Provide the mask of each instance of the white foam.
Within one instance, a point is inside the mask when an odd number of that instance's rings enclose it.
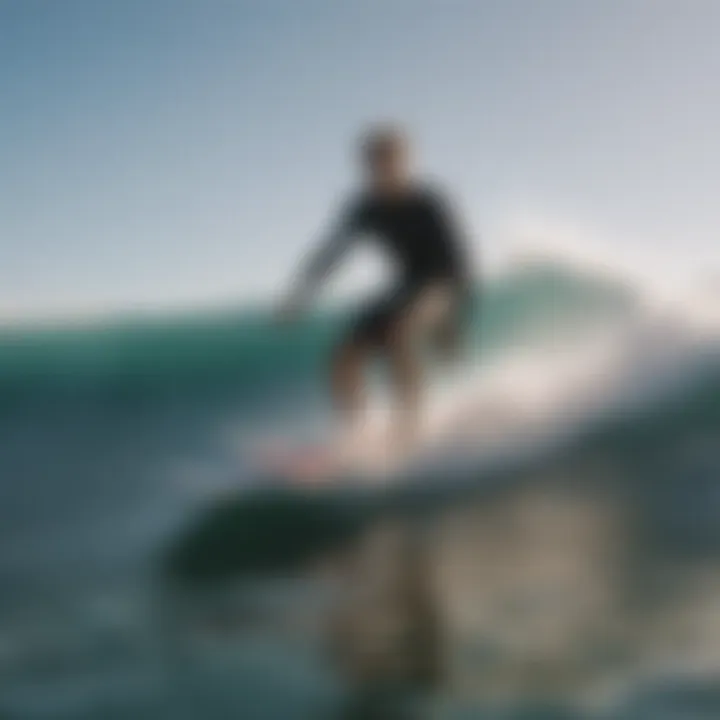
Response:
[[[415,467],[427,464],[428,451],[447,462],[451,454],[455,460],[484,458],[490,460],[505,454],[519,454],[567,441],[602,415],[632,411],[687,382],[697,370],[698,362],[710,351],[720,346],[718,318],[707,304],[676,296],[672,301],[666,294],[660,297],[649,294],[632,321],[603,327],[577,338],[577,343],[566,337],[563,343],[519,348],[466,371],[460,378],[430,394],[421,444],[424,448],[422,460]]]

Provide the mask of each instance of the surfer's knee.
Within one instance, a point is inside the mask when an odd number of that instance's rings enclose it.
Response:
[[[341,374],[354,371],[360,367],[364,359],[364,354],[363,349],[356,343],[350,342],[346,342],[339,345],[332,356],[331,362],[332,370],[334,375]]]
[[[393,378],[393,383],[400,392],[407,391],[411,391],[415,392],[418,388],[421,378],[421,369],[419,357],[412,343],[398,339],[388,346],[388,358]]]
[[[362,347],[354,343],[342,343],[333,354],[331,362],[331,381],[336,395],[340,393],[344,394],[357,392],[357,386],[361,384],[366,355]]]
[[[363,381],[363,369],[365,354],[362,348],[352,343],[343,343],[333,354],[331,365],[331,382],[333,399],[337,408],[343,412],[352,413],[357,410],[362,401]]]

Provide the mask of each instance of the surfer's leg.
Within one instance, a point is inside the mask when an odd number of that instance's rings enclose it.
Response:
[[[361,344],[350,339],[343,342],[336,351],[333,359],[331,376],[332,396],[336,410],[348,424],[354,424],[364,406],[364,372],[368,357],[367,349]]]
[[[358,460],[359,445],[365,408],[365,370],[370,357],[369,348],[356,342],[352,337],[340,344],[333,357],[331,376],[331,386],[332,398],[338,418],[334,432],[335,452],[341,463],[353,467]]]
[[[392,433],[394,441],[400,450],[406,448],[414,442],[418,430],[422,392],[422,366],[417,346],[414,340],[410,322],[399,321],[390,333],[386,349],[395,399],[395,409]]]
[[[417,427],[421,386],[421,367],[416,339],[417,333],[416,302],[419,296],[418,287],[402,285],[369,304],[357,317],[347,340],[341,347],[336,356],[333,375],[333,392],[338,410],[342,413],[351,432],[356,434],[365,406],[365,383],[364,372],[375,354],[382,355],[388,362],[395,401],[392,422],[391,441],[400,452],[414,441]]]
[[[368,303],[355,317],[345,338],[341,343],[333,358],[332,386],[335,405],[338,412],[352,421],[356,421],[365,405],[365,370],[375,352],[383,347],[394,308],[396,292],[389,295],[382,295]]]
[[[450,295],[444,284],[435,282],[417,287],[411,287],[401,294],[386,337],[386,346],[396,398],[396,419],[394,428],[395,440],[401,448],[406,447],[414,442],[419,429],[424,382],[422,359],[422,350],[425,340],[431,337],[445,320],[451,307]]]

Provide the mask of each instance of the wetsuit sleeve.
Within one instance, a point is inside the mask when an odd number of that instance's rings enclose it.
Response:
[[[354,241],[364,228],[365,222],[365,213],[362,203],[354,202],[343,208],[339,215],[325,236],[319,247],[306,261],[301,267],[293,293],[294,301],[299,304],[305,304],[337,265],[352,246]]]
[[[456,209],[446,196],[436,191],[430,191],[427,202],[430,221],[434,226],[436,235],[442,242],[447,269],[458,282],[463,284],[471,282],[473,271],[465,230],[461,222]]]
[[[436,227],[436,231],[445,246],[445,252],[456,294],[454,310],[448,317],[440,331],[437,339],[443,351],[449,354],[455,354],[463,343],[467,329],[479,312],[481,295],[480,282],[470,249],[465,226],[461,221],[460,215],[451,202],[441,194],[434,192],[429,197],[429,212],[431,221]]]

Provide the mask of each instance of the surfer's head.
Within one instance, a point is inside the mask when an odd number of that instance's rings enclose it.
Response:
[[[392,125],[381,125],[370,128],[364,135],[361,144],[361,158],[368,182],[373,188],[382,192],[393,192],[404,187],[407,183],[409,176],[409,143],[405,132],[399,127]]]

